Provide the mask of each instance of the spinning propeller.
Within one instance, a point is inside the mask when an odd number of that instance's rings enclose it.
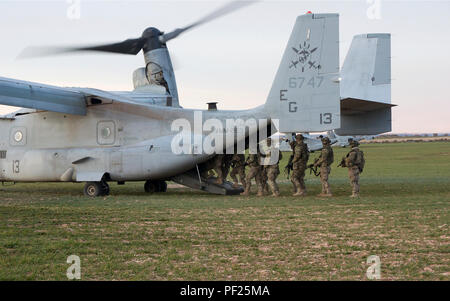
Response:
[[[132,39],[128,39],[124,41],[116,43],[90,46],[84,47],[29,47],[24,50],[19,57],[33,57],[74,52],[89,51],[94,51],[125,54],[136,55],[143,49],[144,53],[151,50],[164,47],[165,43],[177,37],[181,34],[189,30],[223,16],[258,1],[250,0],[252,1],[233,1],[216,10],[195,22],[185,27],[179,28],[167,33],[164,33],[153,27],[146,28],[141,37]]]

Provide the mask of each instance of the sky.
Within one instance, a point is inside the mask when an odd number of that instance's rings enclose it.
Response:
[[[288,39],[297,16],[310,11],[314,13],[340,13],[340,59],[342,64],[354,35],[365,33],[392,33],[392,103],[399,105],[393,109],[393,133],[419,133],[450,132],[450,75],[450,0],[430,1],[355,0],[337,1],[268,1],[259,2],[187,32],[167,44],[174,62],[180,102],[183,107],[206,109],[206,102],[217,101],[219,109],[246,109],[258,106],[265,102]],[[58,56],[34,59],[16,59],[21,51],[28,46],[57,46],[84,45],[118,41],[139,37],[144,29],[151,26],[167,31],[187,25],[226,3],[226,1],[198,1],[90,0],[58,0],[44,1],[0,0],[0,76],[60,86],[87,87],[116,91],[121,90],[132,90],[132,71],[144,66],[142,52],[136,56],[109,54],[82,54]],[[11,111],[12,107],[0,106],[0,113]]]

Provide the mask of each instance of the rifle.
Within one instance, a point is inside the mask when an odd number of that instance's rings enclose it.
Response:
[[[342,157],[341,161],[337,167],[347,167],[346,164],[345,160],[347,160],[345,159],[349,156],[349,152],[345,157]]]
[[[341,162],[336,166],[339,167],[344,167],[342,168],[346,167],[345,158],[344,156],[341,160]]]
[[[292,154],[289,159],[288,163],[285,167],[285,173],[287,173],[287,179],[289,179],[291,170],[293,170],[293,161],[292,163],[294,156],[293,154]]]
[[[320,169],[318,172],[318,166],[314,166],[319,160],[319,158],[316,158],[313,164],[309,164],[307,167],[309,170],[310,168],[310,174],[313,173],[314,173],[315,176],[320,176]]]

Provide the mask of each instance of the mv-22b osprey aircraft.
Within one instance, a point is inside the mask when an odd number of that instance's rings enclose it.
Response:
[[[228,181],[220,185],[203,176],[211,161],[226,148],[234,147],[244,139],[247,144],[249,137],[269,128],[268,136],[276,131],[282,133],[335,131],[341,135],[375,135],[391,130],[390,78],[390,34],[366,34],[355,36],[341,72],[339,66],[339,14],[318,14],[308,13],[297,18],[270,91],[265,104],[249,110],[237,111],[222,111],[212,107],[201,112],[203,120],[213,119],[225,122],[226,119],[259,120],[258,126],[246,128],[244,136],[234,138],[225,145],[217,143],[213,152],[175,153],[171,144],[178,133],[173,131],[173,121],[183,119],[192,124],[198,111],[180,107],[175,77],[166,43],[183,32],[235,9],[233,2],[189,26],[165,34],[155,28],[146,28],[141,37],[113,44],[89,47],[57,49],[56,51],[98,51],[129,54],[136,54],[143,50],[146,66],[135,71],[133,75],[134,90],[127,92],[108,92],[87,88],[64,88],[4,78],[0,78],[0,104],[26,108],[0,117],[0,182],[86,182],[84,193],[91,197],[109,194],[108,182],[145,181],[146,192],[163,192],[167,190],[166,181],[170,180],[190,187],[217,194],[235,194],[243,190],[233,188]],[[200,134],[200,139],[216,131],[211,129]],[[223,128],[224,132],[235,132],[235,128]],[[276,119],[276,128],[270,132]]]

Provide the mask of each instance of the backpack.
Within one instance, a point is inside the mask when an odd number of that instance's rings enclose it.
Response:
[[[364,153],[360,150],[358,150],[357,153],[355,163],[359,168],[359,169],[362,174],[365,164]]]
[[[305,159],[305,160],[303,161],[308,162],[309,158],[309,153],[310,155],[308,148],[306,144],[304,144],[303,150],[306,158]]]
[[[329,154],[327,159],[327,163],[329,167],[334,161],[334,153],[332,148],[330,146],[329,148]]]

